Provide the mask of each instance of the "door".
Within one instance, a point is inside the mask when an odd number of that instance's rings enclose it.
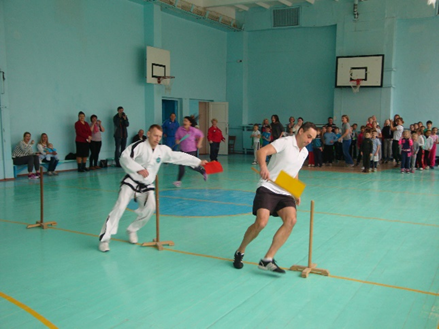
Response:
[[[221,130],[225,139],[225,142],[220,144],[219,154],[224,155],[228,155],[228,142],[229,138],[228,131],[229,126],[228,125],[228,102],[209,102],[209,124],[213,118],[218,119],[218,126]]]
[[[176,114],[176,119],[180,124],[180,121],[178,121],[179,117],[178,108],[178,101],[176,100],[163,99],[162,102],[162,122],[163,122],[171,117],[169,116],[173,113]]]

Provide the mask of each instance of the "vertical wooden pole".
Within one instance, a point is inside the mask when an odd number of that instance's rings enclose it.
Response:
[[[43,179],[44,175],[43,174],[43,168],[41,165],[40,170],[40,223],[42,224],[44,221],[44,196]]]
[[[310,272],[311,273],[318,274],[326,276],[329,276],[329,271],[325,269],[316,268],[318,264],[313,264],[312,261],[312,255],[313,233],[314,210],[314,202],[312,199],[311,203],[310,216],[310,222],[309,243],[308,266],[296,265],[290,266],[290,270],[294,271],[298,271],[302,272],[301,276],[305,278],[307,278]]]
[[[37,221],[36,224],[27,225],[27,228],[42,227],[40,228],[46,229],[50,226],[56,225],[58,224],[54,221],[50,221],[44,224],[44,180],[43,176],[44,172],[43,173],[43,168],[41,165],[40,170],[40,221]]]
[[[155,182],[155,191],[156,209],[156,242],[160,242],[160,238],[159,215],[159,179],[157,174]]]
[[[175,245],[173,241],[160,241],[160,221],[159,216],[160,218],[159,206],[160,208],[159,201],[159,181],[158,176],[157,174],[155,181],[155,190],[156,212],[156,238],[152,240],[154,241],[152,242],[147,242],[140,245],[143,246],[154,246],[159,250],[163,250],[163,246],[166,245],[173,246]]]
[[[309,252],[308,263],[308,267],[311,268],[312,266],[312,253],[313,235],[313,229],[314,211],[314,200],[311,200],[310,222],[309,244]]]

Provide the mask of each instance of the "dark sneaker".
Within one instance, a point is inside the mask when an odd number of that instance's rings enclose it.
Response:
[[[245,255],[238,251],[236,251],[234,255],[234,259],[233,266],[238,269],[242,269],[244,265],[242,262],[244,256]]]
[[[271,271],[278,273],[285,274],[286,272],[277,265],[274,259],[271,261],[264,261],[261,259],[259,263],[259,269]]]
[[[204,168],[202,166],[201,169],[201,173],[203,176],[204,181],[207,181],[208,180],[208,176]]]

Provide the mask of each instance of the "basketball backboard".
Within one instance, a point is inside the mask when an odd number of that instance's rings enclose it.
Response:
[[[383,81],[384,55],[372,55],[368,56],[341,56],[337,57],[336,74],[336,87],[352,87],[352,81],[361,80],[361,87],[382,87]]]
[[[158,48],[147,46],[146,51],[146,83],[158,84],[157,78],[165,76],[171,76],[170,57],[170,51]]]

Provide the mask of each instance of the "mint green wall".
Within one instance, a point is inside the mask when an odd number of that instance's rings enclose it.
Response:
[[[229,103],[229,135],[237,136],[235,148],[239,151],[242,147],[242,142],[241,138],[242,134],[242,125],[248,123],[248,87],[248,67],[247,46],[248,32],[243,32],[241,33],[228,33],[227,44],[227,100]]]
[[[397,34],[395,68],[396,67],[395,79],[397,82],[395,88],[395,111],[402,116],[406,124],[421,121],[425,124],[426,120],[432,120],[435,126],[439,126],[439,105],[437,100],[437,96],[439,92],[439,62],[438,58],[439,50],[439,20],[437,16],[436,18],[409,20],[399,20],[397,24]]]
[[[98,114],[107,130],[103,135],[102,157],[111,156],[114,151],[112,135],[113,131],[111,118],[116,112],[117,106],[123,105],[131,122],[130,134],[142,127],[145,121],[144,102],[144,53],[143,6],[131,2],[115,0],[75,1],[61,1],[49,0],[31,1],[3,1],[5,28],[6,57],[8,69],[7,73],[11,134],[11,139],[13,146],[21,139],[24,131],[31,131],[33,140],[37,141],[41,132],[47,132],[50,140],[62,155],[75,151],[74,136],[74,125],[79,111],[86,112],[87,118],[92,114]]]
[[[171,51],[171,72],[176,78],[172,88],[171,97],[212,100],[219,101],[225,101],[226,97],[226,66],[227,44],[227,33],[216,29],[179,18],[170,14],[162,13],[162,48]]]
[[[275,114],[279,116],[282,123],[287,123],[290,116],[303,116],[305,121],[320,122],[325,122],[324,118],[332,114],[335,64],[335,27],[287,29],[281,29],[266,31],[249,32],[248,48],[248,123],[260,123],[265,118]]]

